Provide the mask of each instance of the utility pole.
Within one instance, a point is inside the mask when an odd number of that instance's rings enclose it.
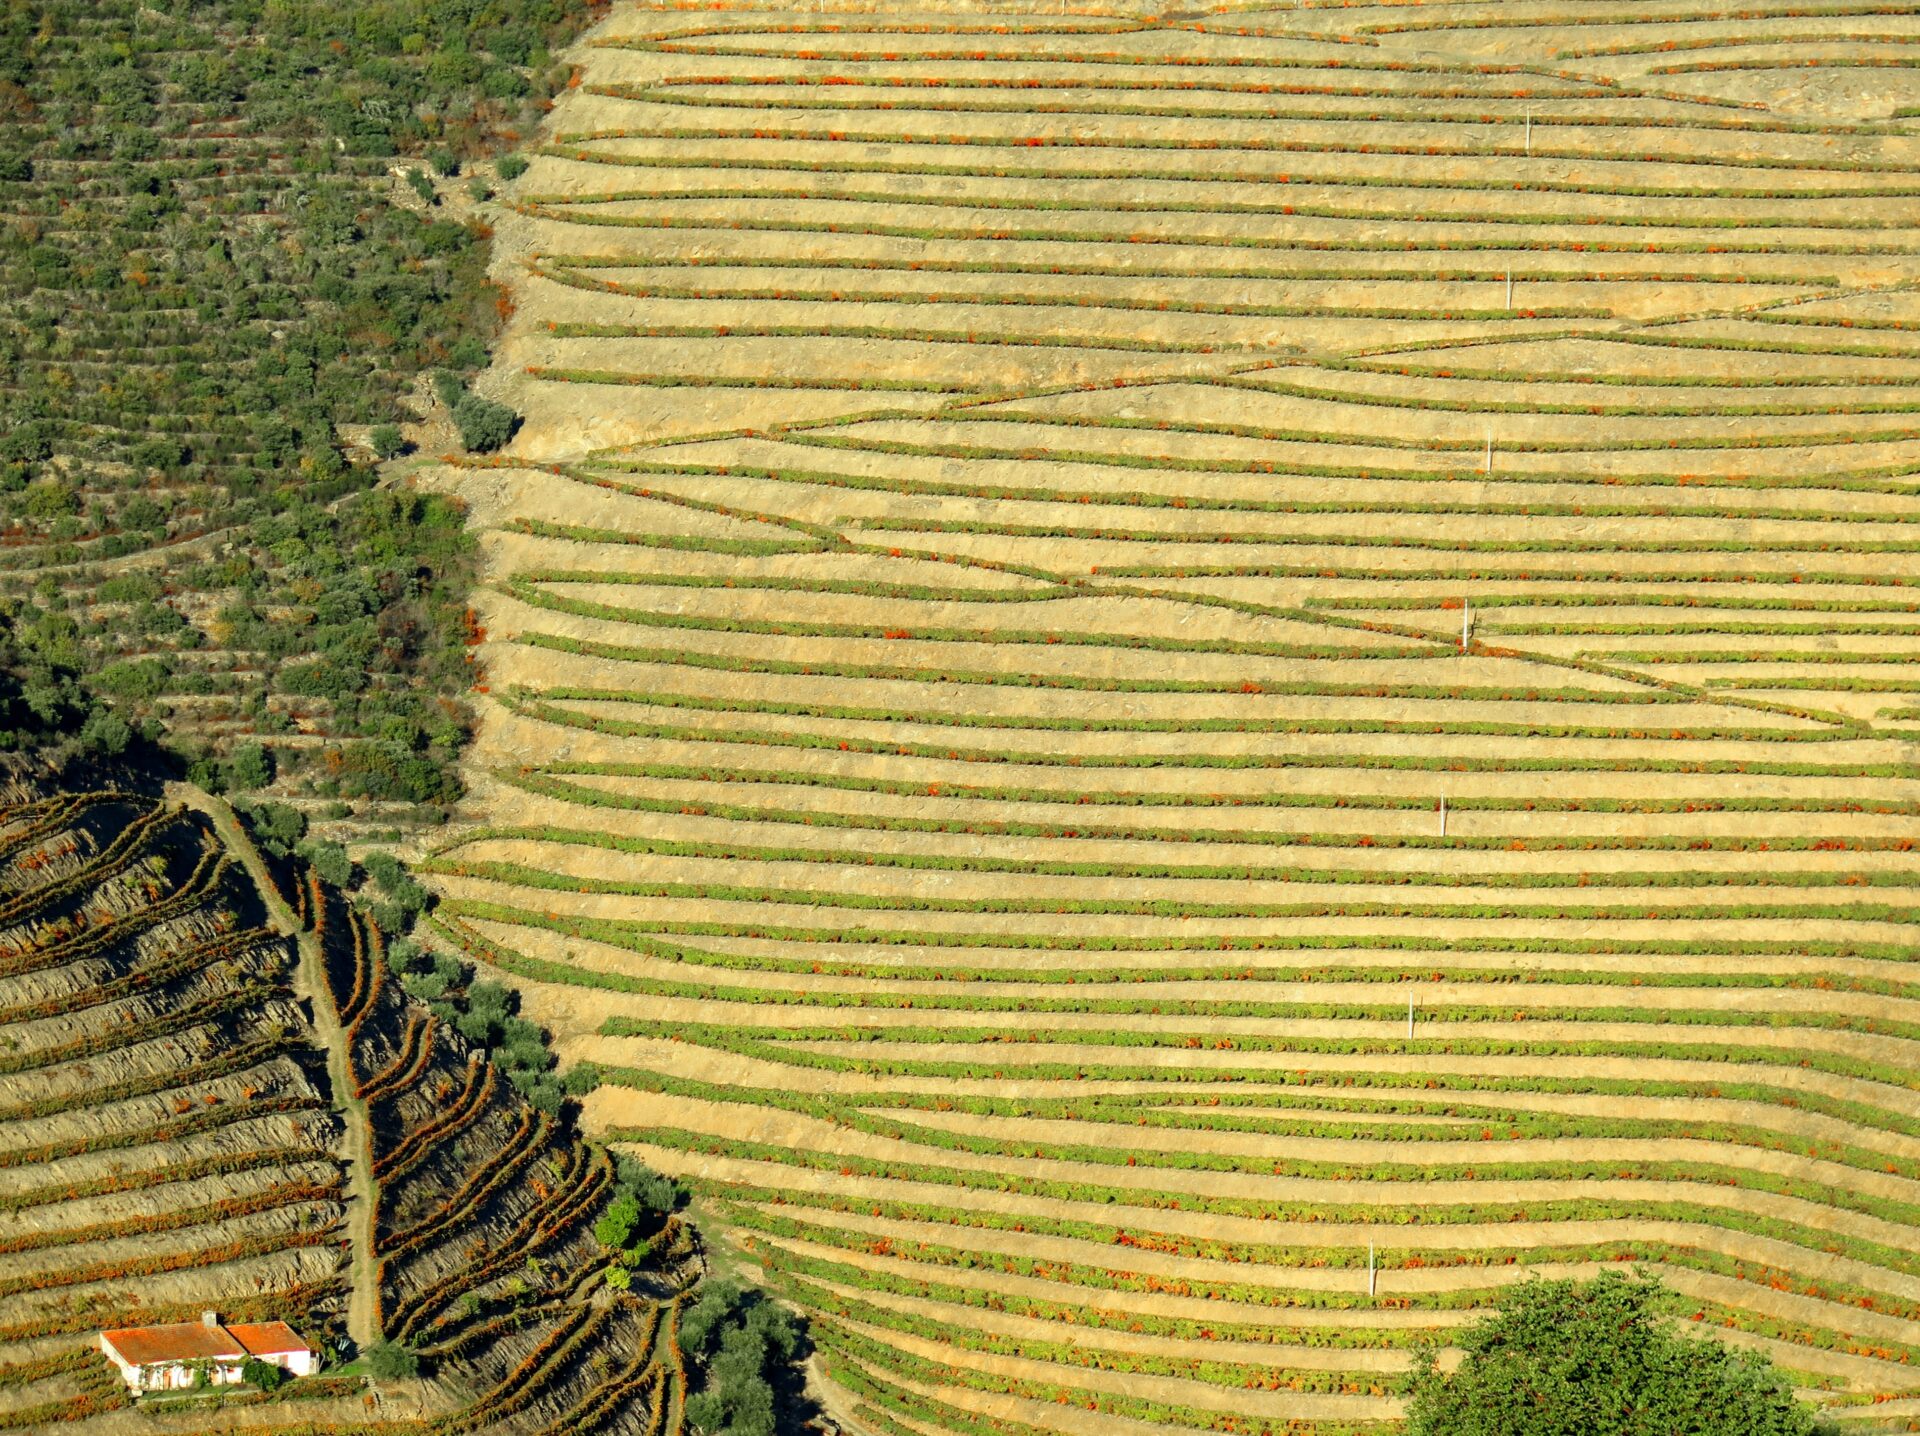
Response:
[[[1375,1243],[1370,1240],[1369,1247],[1368,1280],[1368,1294],[1371,1298],[1377,1294],[1377,1281],[1376,1250]]]
[[[1525,122],[1525,148],[1529,156],[1531,152],[1531,141],[1532,119],[1531,111],[1527,111]]]
[[[1446,837],[1447,827],[1447,801],[1444,794],[1439,798],[1438,816],[1439,836]]]
[[[1485,443],[1485,454],[1483,471],[1490,476],[1491,470],[1492,438],[1490,426],[1487,431]]]
[[[1471,618],[1470,599],[1463,599],[1462,609],[1463,615],[1460,644],[1462,653],[1466,653],[1470,649],[1471,637]]]
[[[1505,307],[1510,311],[1513,307],[1513,276],[1510,268],[1506,276],[1506,300]]]
[[[1408,1039],[1412,1041],[1414,1034],[1414,995],[1410,990],[1408,998],[1407,1035]]]

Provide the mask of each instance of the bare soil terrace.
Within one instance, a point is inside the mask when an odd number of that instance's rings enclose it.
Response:
[[[487,549],[485,709],[465,819],[425,854],[442,941],[503,972],[568,1057],[602,1064],[587,1124],[698,1185],[706,1223],[811,1317],[831,1407],[851,1428],[936,1433],[995,1418],[1038,1431],[1388,1432],[1409,1339],[1442,1338],[1521,1274],[1657,1263],[1704,1331],[1768,1352],[1850,1429],[1905,1429],[1920,1410],[1920,1128],[1913,1123],[1920,656],[1920,300],[1920,134],[1900,109],[1911,16],[1465,3],[1247,11],[930,5],[685,11],[622,3],[588,40],[499,230],[518,309],[488,385],[529,416],[507,459],[437,475],[470,500]]]

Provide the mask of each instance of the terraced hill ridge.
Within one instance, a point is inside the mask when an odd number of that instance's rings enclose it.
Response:
[[[36,797],[15,783],[0,811],[0,1043],[5,1108],[0,1135],[0,1427],[32,1430],[85,1421],[125,1404],[126,1392],[93,1341],[101,1328],[194,1318],[211,1306],[229,1320],[287,1319],[316,1338],[342,1320],[346,1295],[340,1272],[346,1220],[341,1129],[295,988],[295,944],[272,928],[248,879],[205,822],[146,796],[106,790]]]
[[[387,978],[377,930],[318,882],[301,880],[296,919],[223,804],[187,789],[178,803],[132,789],[46,790],[16,775],[0,798],[0,1430],[111,1432],[273,1429],[310,1434],[677,1432],[686,1381],[676,1337],[681,1292],[699,1268],[694,1235],[675,1218],[655,1240],[655,1259],[620,1293],[602,1279],[609,1258],[592,1231],[610,1203],[609,1157],[526,1105],[488,1062]],[[94,1341],[100,1328],[195,1318],[212,1308],[228,1320],[288,1319],[317,1347],[395,1339],[426,1358],[432,1383],[375,1384],[338,1368],[288,1384],[275,1399],[230,1396],[221,1408],[133,1405]]]
[[[588,39],[496,240],[518,305],[488,383],[528,416],[506,464],[445,471],[484,529],[487,694],[464,823],[428,861],[443,937],[509,973],[569,1056],[605,1065],[586,1124],[699,1186],[715,1229],[806,1311],[849,1420],[872,1432],[1390,1432],[1400,1373],[1524,1274],[1654,1263],[1704,1332],[1766,1351],[1856,1430],[1920,1422],[1920,1132],[1916,1088],[1920,657],[1920,155],[1911,77],[1920,20],[1899,5],[1506,2],[1441,4],[619,6]]]

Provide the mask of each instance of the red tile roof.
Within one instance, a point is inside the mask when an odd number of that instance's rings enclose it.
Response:
[[[246,1355],[245,1349],[222,1327],[197,1322],[110,1330],[103,1333],[103,1338],[128,1364],[137,1365],[227,1357],[236,1358]]]
[[[231,1324],[225,1328],[250,1355],[257,1357],[308,1352],[312,1349],[285,1322],[276,1321],[267,1323]]]

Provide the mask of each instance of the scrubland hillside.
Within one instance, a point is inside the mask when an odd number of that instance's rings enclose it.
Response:
[[[458,791],[452,762],[466,735],[466,553],[459,512],[408,491],[409,454],[454,450],[459,439],[426,374],[452,381],[482,367],[506,297],[486,281],[493,155],[525,133],[570,73],[552,57],[595,13],[588,0],[494,0],[483,6],[416,0],[361,0],[347,11],[324,0],[12,0],[0,9],[0,748],[20,747],[22,720],[5,701],[14,669],[41,695],[34,712],[100,755],[160,744],[207,786],[276,789],[330,822],[357,816],[392,826],[427,820]]]

